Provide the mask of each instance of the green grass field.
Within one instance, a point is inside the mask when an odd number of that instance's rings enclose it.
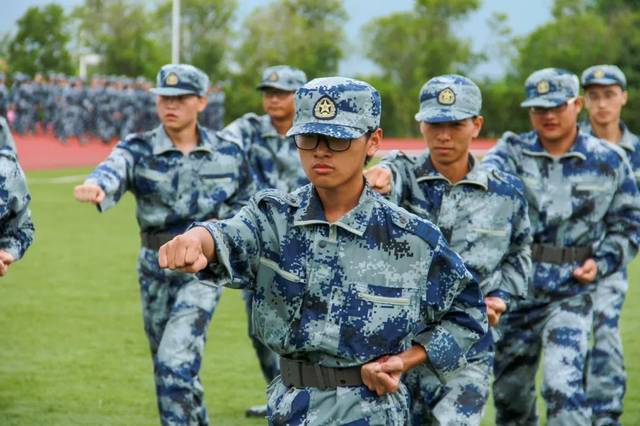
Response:
[[[0,280],[0,425],[153,425],[159,423],[156,411],[151,362],[142,326],[135,262],[139,242],[132,197],[128,196],[111,211],[99,215],[93,206],[77,204],[72,197],[72,188],[82,178],[56,179],[62,176],[84,175],[88,168],[31,173],[27,176],[33,198],[32,209],[36,230],[36,240],[24,259],[11,267],[8,275]],[[242,416],[246,407],[264,401],[264,385],[250,342],[246,336],[246,320],[240,292],[226,289],[211,325],[202,375],[212,425],[264,424],[262,420],[247,420]],[[622,326],[629,379],[624,425],[640,424],[640,339],[632,327],[640,321],[640,263],[635,262],[631,269],[631,285],[623,316]],[[492,424],[493,412],[489,404],[484,424]]]

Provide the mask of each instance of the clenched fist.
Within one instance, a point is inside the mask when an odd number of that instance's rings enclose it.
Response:
[[[372,188],[376,191],[382,194],[386,194],[391,191],[392,179],[392,174],[386,167],[375,166],[365,171],[364,175],[367,180]]]
[[[0,277],[5,275],[7,272],[9,267],[15,259],[14,258],[11,254],[3,250],[0,250]]]
[[[105,193],[100,186],[92,183],[86,183],[79,185],[74,188],[74,196],[77,201],[83,202],[87,202],[95,204],[99,204],[103,201],[105,197]]]
[[[203,270],[211,261],[215,260],[214,240],[208,230],[202,227],[195,227],[185,233],[177,236],[167,243],[160,247],[158,260],[160,268],[167,268],[188,273],[194,273]]]
[[[486,305],[488,320],[490,326],[496,326],[498,323],[502,314],[506,311],[507,306],[503,299],[496,297],[485,297],[484,300]]]

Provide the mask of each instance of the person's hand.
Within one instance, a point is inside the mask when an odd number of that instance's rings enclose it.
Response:
[[[597,265],[594,259],[589,258],[580,266],[575,269],[572,274],[575,279],[581,283],[585,284],[593,282],[596,276],[597,272]]]
[[[9,267],[15,259],[14,258],[11,254],[3,250],[0,250],[0,277],[6,275],[7,272]]]
[[[95,204],[99,204],[103,201],[105,197],[105,193],[100,186],[92,183],[86,183],[79,185],[74,188],[74,196],[77,201],[83,202],[87,202]]]
[[[400,356],[392,355],[394,356],[385,356],[374,361],[364,364],[361,368],[361,375],[363,382],[371,391],[375,391],[379,397],[387,393],[392,393],[397,391],[399,387],[401,375],[404,370],[404,362]]]
[[[382,194],[386,194],[391,192],[392,178],[392,174],[386,167],[375,166],[371,168],[364,171],[364,175],[372,189]]]
[[[177,236],[170,241],[160,247],[159,252],[158,261],[160,268],[166,268],[188,273],[193,273],[201,271],[206,267],[213,256],[213,239],[207,230],[201,227],[195,227],[185,233]]]
[[[498,323],[502,314],[506,311],[507,306],[503,299],[498,297],[485,297],[484,300],[486,305],[488,320],[490,326],[496,326]]]

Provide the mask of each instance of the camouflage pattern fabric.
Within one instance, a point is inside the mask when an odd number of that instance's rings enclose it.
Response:
[[[547,426],[591,425],[591,410],[584,391],[586,356],[593,312],[592,300],[589,291],[565,298],[541,303],[530,302],[506,313],[497,327],[502,338],[497,341],[494,368],[493,396],[496,409],[496,425],[539,425],[536,407],[535,380],[537,368],[542,359],[543,374],[541,391],[547,410]]]
[[[393,190],[389,197],[394,202],[438,226],[451,248],[461,256],[467,268],[478,282],[484,295],[502,298],[507,304],[512,299],[517,300],[526,297],[531,266],[530,248],[531,240],[527,206],[521,182],[513,176],[494,170],[486,170],[470,155],[471,170],[462,180],[454,184],[436,170],[428,151],[415,159],[397,151],[384,158],[380,165],[389,168],[393,174]],[[471,363],[444,384],[425,366],[416,367],[403,378],[410,390],[412,401],[412,419],[414,424],[450,424],[479,425],[488,394],[489,379],[492,366],[493,340],[490,332],[466,354]]]
[[[13,256],[15,260],[21,259],[34,239],[34,229],[29,208],[31,197],[27,187],[25,176],[18,162],[15,152],[15,145],[9,131],[7,121],[0,116],[0,250],[4,250]]]
[[[280,355],[338,368],[360,365],[384,355],[402,352],[413,342],[425,346],[429,367],[441,377],[449,376],[467,363],[464,355],[468,348],[486,333],[486,312],[478,286],[466,270],[459,256],[450,249],[439,231],[431,224],[391,204],[366,186],[357,206],[337,222],[327,223],[318,196],[311,184],[287,195],[272,190],[262,191],[232,219],[195,224],[207,228],[215,239],[217,259],[202,276],[217,284],[254,291],[252,314],[254,330],[263,343]],[[278,377],[268,388],[268,410],[270,424],[335,424],[346,420],[366,424],[404,425],[409,421],[406,389],[378,398],[365,387],[341,387],[324,392],[315,388],[288,389]]]
[[[597,426],[620,424],[619,419],[622,414],[627,377],[624,365],[622,341],[620,336],[619,321],[628,286],[628,275],[625,269],[603,278],[597,283],[594,295],[593,343],[590,349],[588,360],[587,392],[590,404],[593,412],[594,422]],[[616,146],[621,148],[629,161],[637,183],[640,183],[640,139],[628,129],[621,121],[622,139]],[[594,135],[590,124],[587,120],[579,125],[583,132]],[[620,75],[615,75],[616,81],[620,80]],[[606,73],[602,78],[608,78]]]
[[[260,189],[278,189],[285,194],[309,183],[302,167],[296,145],[293,137],[281,136],[273,126],[268,115],[259,116],[253,113],[248,113],[232,122],[217,134],[224,140],[235,142],[244,146],[248,156],[254,180]]]
[[[554,157],[544,149],[535,131],[518,135],[507,132],[483,160],[485,164],[516,175],[524,182],[534,242],[566,247],[591,246],[598,269],[597,282],[624,267],[636,253],[640,236],[640,203],[636,181],[623,154],[605,142],[579,132],[574,143],[565,154]],[[506,333],[498,345],[496,354],[494,394],[509,396],[504,400],[496,397],[497,417],[501,425],[521,420],[533,422],[537,414],[528,411],[535,403],[527,400],[536,396],[528,389],[535,384],[527,368],[535,373],[540,350],[552,364],[545,363],[543,386],[549,424],[590,424],[590,409],[587,402],[583,380],[578,380],[586,370],[585,359],[589,330],[580,327],[591,327],[592,309],[584,306],[575,309],[569,301],[588,299],[591,308],[591,294],[596,284],[581,284],[571,276],[578,263],[554,264],[534,261],[531,297],[502,319],[500,330]],[[541,318],[534,334],[530,322],[517,320],[531,310]],[[519,358],[509,355],[515,350],[527,351],[527,356]],[[562,363],[561,358],[569,354],[572,362]],[[517,382],[521,395],[509,386]],[[556,330],[549,316],[558,317]],[[509,347],[522,344],[522,348]]]
[[[149,132],[132,136],[117,145],[109,157],[90,174],[86,182],[95,182],[106,192],[106,199],[97,207],[102,212],[113,206],[127,190],[136,196],[138,224],[143,232],[181,233],[192,221],[231,217],[255,192],[244,153],[239,146],[221,141],[202,128],[198,128],[199,144],[186,156],[175,147],[161,126]],[[157,251],[142,247],[138,260],[138,269],[144,322],[154,364],[154,374],[161,420],[163,425],[199,425],[208,424],[202,386],[198,376],[209,322],[220,295],[220,288],[205,286],[193,275],[163,270],[158,267]]]

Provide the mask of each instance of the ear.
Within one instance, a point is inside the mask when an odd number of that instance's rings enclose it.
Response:
[[[423,137],[423,138],[426,142],[426,137],[427,125],[425,122],[421,121],[419,124],[419,128],[420,132]]]
[[[479,135],[483,125],[484,121],[484,117],[480,115],[475,117],[472,120],[474,126],[474,130],[472,136],[473,138],[477,138]]]
[[[379,148],[383,137],[383,132],[381,128],[377,128],[371,135],[367,143],[367,157],[373,157]]]
[[[628,92],[625,90],[623,90],[622,93],[622,106],[625,106],[627,102],[628,98]]]
[[[584,105],[584,98],[581,96],[577,96],[575,102],[575,108],[576,116],[581,112],[582,108]]]
[[[196,99],[198,99],[198,102],[197,109],[199,113],[203,111],[206,107],[208,102],[208,98],[205,96],[200,96]]]

